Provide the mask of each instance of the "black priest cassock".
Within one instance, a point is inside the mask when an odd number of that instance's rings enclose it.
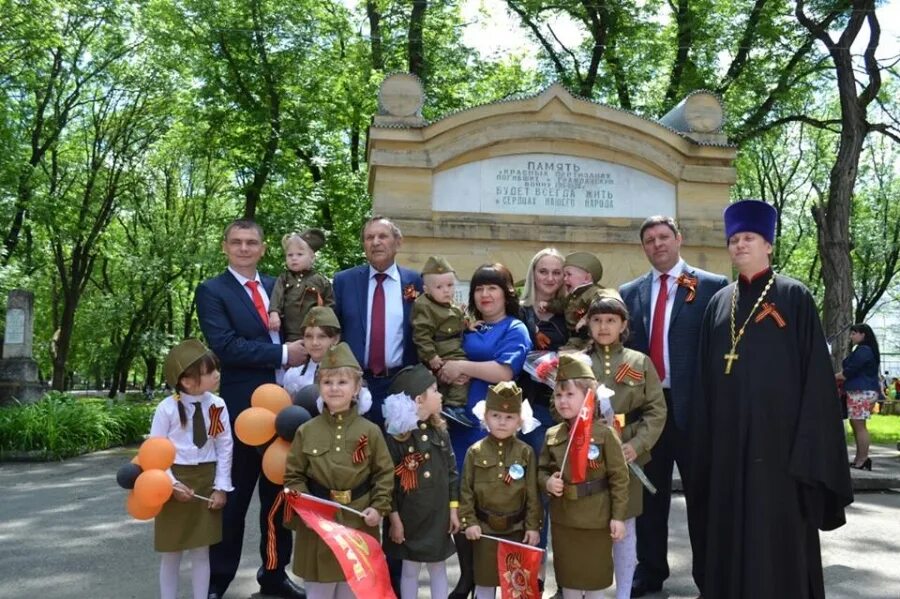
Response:
[[[811,293],[799,282],[766,269],[749,281],[743,277],[713,296],[705,315],[700,342],[700,390],[691,427],[691,448],[695,502],[689,507],[700,545],[695,564],[705,599],[824,599],[824,590],[818,530],[832,530],[845,523],[844,507],[853,501],[839,398],[823,332]],[[733,336],[747,320],[745,331],[733,349]],[[737,303],[733,306],[735,286],[739,286]],[[770,282],[764,300],[756,303]]]

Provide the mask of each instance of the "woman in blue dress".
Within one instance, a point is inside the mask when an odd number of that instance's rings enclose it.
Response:
[[[486,398],[488,387],[500,381],[512,381],[520,374],[527,354],[533,346],[527,328],[519,318],[519,302],[515,290],[511,273],[503,264],[484,264],[477,268],[470,281],[469,308],[478,322],[476,328],[464,333],[463,344],[466,360],[447,360],[438,374],[443,382],[470,381],[466,410],[471,422],[479,422],[471,410],[477,402]],[[463,535],[455,535],[461,573],[460,579],[450,598],[461,599],[469,595],[474,587],[471,546]],[[485,432],[478,428],[468,428],[453,422],[449,430],[459,470],[469,445],[485,436]]]

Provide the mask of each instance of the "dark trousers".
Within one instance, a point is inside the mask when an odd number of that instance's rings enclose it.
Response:
[[[280,584],[285,578],[285,566],[289,563],[292,551],[290,531],[283,526],[281,509],[275,519],[275,532],[277,559],[277,567],[272,570],[265,570],[267,541],[269,529],[267,519],[274,501],[282,487],[274,484],[261,474],[262,457],[255,447],[246,445],[235,438],[232,466],[232,483],[235,489],[229,493],[223,513],[223,536],[221,542],[210,547],[210,589],[223,594],[235,576],[241,557],[247,511],[258,481],[258,494],[260,502],[259,522],[261,533],[259,550],[262,564],[257,574],[257,579],[261,586],[268,587]]]
[[[364,416],[369,420],[383,428],[384,424],[384,419],[382,411],[383,401],[388,394],[388,390],[393,380],[393,377],[376,377],[366,374],[364,378],[367,387],[372,396],[372,407]]]
[[[643,467],[648,479],[658,488],[655,496],[644,489],[643,494],[643,511],[636,521],[637,552],[638,564],[634,577],[650,584],[662,583],[670,574],[667,558],[668,546],[668,522],[670,511],[672,489],[673,469],[676,462],[680,473],[683,489],[687,489],[690,475],[688,435],[686,431],[680,430],[675,423],[671,402],[670,391],[666,388],[664,392],[668,410],[666,423],[659,439],[651,451],[651,460]],[[688,525],[692,549],[695,545],[689,517]],[[685,496],[687,503],[691,499],[685,491]]]

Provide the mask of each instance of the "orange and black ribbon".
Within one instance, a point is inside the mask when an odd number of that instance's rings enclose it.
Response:
[[[761,309],[754,319],[754,323],[760,323],[767,317],[771,316],[774,321],[775,319],[776,325],[780,328],[786,328],[786,321],[776,308],[774,303],[767,302],[763,302]]]
[[[589,459],[588,464],[590,469],[595,470],[599,469],[600,465],[600,460],[598,459]]]
[[[547,335],[542,332],[538,332],[535,339],[535,345],[537,349],[541,350],[545,350],[549,348],[551,344],[551,340]]]
[[[359,439],[357,443],[356,447],[353,451],[352,456],[352,462],[355,464],[359,464],[363,462],[366,458],[366,450],[368,446],[368,436],[362,435]]]
[[[224,432],[224,427],[221,416],[224,409],[224,407],[211,405],[209,409],[209,417],[210,423],[208,431],[208,437],[214,437]]]
[[[394,473],[400,480],[400,486],[405,493],[417,488],[417,469],[425,460],[424,456],[421,452],[416,452],[411,454],[407,454],[400,463],[394,468]]]
[[[631,378],[636,382],[640,382],[644,380],[644,376],[643,373],[633,368],[628,363],[622,363],[618,369],[614,380],[620,384],[627,378]]]
[[[320,307],[324,305],[324,301],[322,296],[319,290],[315,287],[311,287],[306,290],[306,293],[315,293],[317,299],[315,304]]]
[[[407,301],[413,301],[417,298],[419,294],[414,285],[409,283],[404,289],[403,294],[403,298]]]
[[[687,289],[687,294],[684,302],[689,303],[693,302],[696,296],[696,289],[698,282],[698,278],[682,273],[676,280],[676,284]]]
[[[287,517],[289,505],[284,501],[284,492],[282,489],[276,496],[267,516],[267,520],[268,530],[266,542],[266,559],[264,567],[267,570],[276,570],[278,567],[278,555],[276,539],[276,526],[275,519],[279,512],[279,508],[284,504],[283,517]]]

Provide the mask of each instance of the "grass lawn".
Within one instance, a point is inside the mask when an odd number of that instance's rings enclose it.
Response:
[[[874,414],[867,422],[867,428],[870,433],[872,444],[889,445],[895,446],[900,439],[900,415],[886,415]],[[848,444],[853,442],[852,436],[849,432],[850,430],[849,421],[846,425]]]

